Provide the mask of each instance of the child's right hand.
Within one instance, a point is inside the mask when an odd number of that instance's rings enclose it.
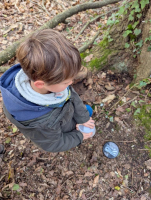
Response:
[[[93,132],[87,133],[82,132],[80,131],[83,135],[83,140],[85,140],[89,138],[93,135]],[[78,130],[79,130],[78,126],[80,125],[78,123],[76,126],[77,131]]]

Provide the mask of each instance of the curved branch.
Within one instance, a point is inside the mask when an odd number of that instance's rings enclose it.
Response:
[[[80,53],[84,52],[87,48],[88,49],[89,46],[94,43],[95,39],[99,36],[100,32],[100,29],[96,34],[92,39],[93,40],[90,40],[87,44],[83,46],[78,49]]]
[[[64,21],[65,21],[65,19],[72,16],[73,15],[78,13],[79,12],[84,11],[88,9],[93,9],[100,8],[109,4],[114,4],[123,0],[103,0],[105,1],[90,3],[86,3],[78,5],[75,6],[70,8],[54,17],[53,19],[47,22],[42,26],[38,29],[36,30],[40,30],[48,28],[53,28],[57,26],[60,23]],[[5,63],[10,59],[15,56],[16,51],[20,43],[25,40],[28,36],[32,34],[32,33],[27,36],[14,43],[10,46],[0,53],[0,65],[4,64]]]

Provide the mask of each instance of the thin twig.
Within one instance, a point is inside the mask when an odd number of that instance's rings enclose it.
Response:
[[[75,42],[78,38],[84,31],[88,26],[89,24],[95,21],[105,15],[109,13],[114,10],[118,10],[118,8],[115,8],[111,10],[104,14],[99,15],[87,22],[83,28],[81,30],[74,40]]]
[[[50,14],[46,8],[44,4],[46,0],[42,0],[42,5],[44,10],[47,12],[48,16],[50,16]]]
[[[145,103],[147,98],[147,97],[151,89],[151,87],[145,97]]]
[[[136,143],[136,140],[132,140],[134,141],[112,141],[114,142],[125,142],[129,143],[133,142]],[[112,140],[103,140],[106,141],[110,141]]]
[[[150,151],[151,151],[151,149],[136,149],[139,150]]]
[[[97,38],[100,33],[100,29],[92,39],[93,40],[89,41],[86,45],[84,45],[78,49],[80,53],[84,52],[90,45],[94,43],[95,39]]]
[[[133,101],[138,97],[136,95],[134,98],[126,102],[122,105],[119,107],[121,107]]]
[[[132,88],[139,84],[140,83],[137,83],[135,84],[129,89],[128,90],[125,94],[125,95],[120,98],[110,109],[111,111],[112,108],[116,108],[115,107],[122,99],[124,97],[132,90]]]
[[[133,166],[132,168],[132,187],[133,185]]]

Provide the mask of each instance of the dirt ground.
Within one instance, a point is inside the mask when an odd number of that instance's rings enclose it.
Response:
[[[119,74],[115,74],[111,71],[103,72],[101,71],[95,75],[89,77],[89,81],[85,80],[73,86],[83,100],[94,108],[93,118],[96,122],[96,133],[94,137],[85,141],[79,146],[68,151],[59,153],[53,153],[45,152],[39,149],[29,141],[25,139],[23,135],[6,119],[1,109],[0,116],[0,142],[5,144],[6,152],[0,162],[0,199],[17,200],[67,200],[120,200],[151,200],[150,188],[151,186],[150,177],[150,171],[146,168],[145,161],[149,160],[148,152],[144,147],[145,142],[143,137],[144,133],[143,127],[137,126],[134,122],[133,117],[133,113],[125,111],[129,104],[130,99],[135,98],[136,94],[131,92],[127,95],[127,101],[123,107],[118,106],[120,97],[124,96],[127,91],[127,85],[131,82],[131,78],[127,73]],[[113,141],[118,145],[120,152],[119,156],[114,159],[105,158],[102,151],[103,145],[108,141]],[[117,96],[110,103],[106,102],[103,106],[98,103],[110,94]],[[1,108],[2,106],[2,97],[1,100]]]

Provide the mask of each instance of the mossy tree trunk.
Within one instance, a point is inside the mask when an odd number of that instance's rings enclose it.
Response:
[[[148,19],[151,19],[151,9],[149,3],[142,12],[142,16],[139,20],[138,24],[137,29],[141,29],[141,33],[136,36],[133,42],[131,36],[135,36],[131,34],[126,37],[123,37],[124,32],[127,30],[130,25],[135,23],[135,20],[132,22],[129,21],[129,14],[124,16],[120,21],[118,24],[112,26],[109,31],[108,34],[98,45],[94,47],[90,50],[89,54],[93,54],[93,59],[88,63],[83,63],[85,64],[89,67],[93,67],[101,69],[111,69],[115,71],[120,72],[124,71],[128,72],[132,75],[136,74],[137,78],[136,81],[140,80],[140,79],[148,77],[151,73],[151,69],[150,65],[151,61],[151,52],[147,52],[147,46],[149,46],[150,45],[145,43],[145,38],[149,37],[149,30],[151,23]],[[135,53],[134,51],[137,47],[134,45],[137,43],[142,40],[143,40],[143,44],[141,48],[139,50],[141,52],[138,52],[138,48]],[[125,45],[126,43],[129,44],[129,48],[126,48]],[[81,55],[84,57],[88,55],[88,53]],[[111,43],[109,40],[112,39]],[[131,12],[129,9],[129,13]],[[140,55],[138,54],[137,53],[140,53]]]

